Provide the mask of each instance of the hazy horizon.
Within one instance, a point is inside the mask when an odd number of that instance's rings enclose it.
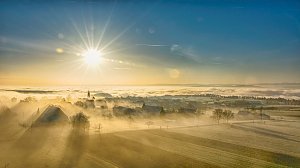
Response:
[[[229,87],[233,86],[234,87],[253,86],[268,85],[300,85],[300,82],[290,82],[292,83],[286,82],[277,82],[275,83],[179,83],[175,84],[169,83],[163,83],[143,84],[71,84],[67,85],[61,84],[11,84],[7,85],[3,84],[0,84],[0,87],[34,87],[56,87],[75,86],[73,87],[80,86],[87,86],[85,87],[94,86],[140,86],[192,86],[199,87],[204,86],[208,86],[219,87],[217,86],[224,87],[229,86]]]

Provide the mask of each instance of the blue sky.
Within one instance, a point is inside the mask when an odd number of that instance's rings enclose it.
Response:
[[[224,1],[200,1],[129,1],[62,1],[58,2],[30,0],[18,1],[0,1],[0,20],[1,24],[0,33],[0,77],[3,84],[57,84],[57,80],[64,84],[125,84],[194,83],[251,83],[280,82],[300,82],[300,1],[236,1],[232,0]],[[95,68],[80,64],[80,54],[86,45],[93,48],[101,36],[101,41],[99,48],[104,61]],[[43,82],[34,83],[36,78]],[[57,48],[62,49],[61,53],[57,53]],[[82,77],[78,79],[80,72]]]

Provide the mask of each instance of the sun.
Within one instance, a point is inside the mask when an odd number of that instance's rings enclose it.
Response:
[[[85,51],[82,54],[82,55],[84,58],[85,63],[88,65],[94,66],[99,64],[101,60],[101,52],[95,49],[89,49]]]

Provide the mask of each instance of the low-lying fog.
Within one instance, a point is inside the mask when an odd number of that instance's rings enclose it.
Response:
[[[83,97],[86,96],[86,92],[90,90],[92,94],[105,97],[110,95],[113,96],[143,96],[141,97],[150,96],[177,95],[188,95],[209,94],[213,94],[226,96],[230,95],[241,96],[250,96],[273,97],[279,97],[291,99],[300,99],[300,84],[264,84],[256,85],[185,85],[163,86],[79,86],[49,87],[4,87],[0,88],[0,96],[9,94],[11,96],[17,96],[21,98],[25,98],[30,94],[31,96],[40,97],[40,98],[45,96],[50,97],[63,96],[70,95],[75,98]]]
[[[299,112],[300,106],[299,89],[294,86],[283,87],[275,86],[172,86],[152,86],[148,87],[64,87],[56,88],[52,87],[44,88],[3,88],[0,92],[0,167],[96,167],[140,167],[147,162],[148,167],[175,167],[169,164],[182,165],[178,167],[190,167],[197,161],[198,167],[215,166],[222,166],[224,162],[218,162],[220,152],[224,152],[221,157],[229,167],[235,167],[241,164],[239,159],[244,159],[243,165],[262,167],[267,167],[275,163],[279,165],[293,166],[299,163],[297,146],[299,142],[294,134],[299,134]],[[258,162],[256,156],[249,154],[248,150],[265,156]],[[278,152],[283,153],[278,160],[273,161]],[[136,157],[143,157],[141,162],[136,161]],[[200,145],[209,146],[204,151]],[[232,157],[238,157],[240,158],[232,162]],[[269,153],[260,149],[265,148]],[[282,99],[287,97],[296,99]],[[231,96],[240,95],[249,97]],[[271,98],[258,98],[262,96]],[[279,144],[274,147],[272,143]],[[219,95],[231,95],[223,97]],[[168,155],[166,158],[160,155]],[[181,155],[188,157],[183,159]],[[219,150],[216,154],[215,150]]]

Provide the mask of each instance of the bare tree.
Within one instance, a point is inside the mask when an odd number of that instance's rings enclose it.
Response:
[[[234,117],[234,113],[230,110],[224,110],[222,114],[222,117],[227,120],[226,121],[228,124],[228,120],[235,118]]]
[[[213,116],[212,117],[217,120],[217,121],[219,125],[219,122],[223,115],[223,109],[215,109],[213,112]]]
[[[90,124],[89,119],[90,118],[83,113],[84,112],[80,112],[76,114],[70,117],[70,118],[73,128],[79,129],[83,129],[84,131],[89,128]]]
[[[149,129],[150,125],[154,125],[154,122],[150,121],[148,121],[145,123],[148,127]]]
[[[260,113],[261,121],[263,120],[263,111],[262,113],[263,107],[261,105],[260,109]]]
[[[101,123],[100,122],[97,128],[97,129],[99,132],[100,135],[101,133],[101,131],[103,127]]]
[[[196,112],[195,111],[195,116],[197,120],[197,124],[199,125],[200,116],[204,115],[205,114],[205,110],[204,112],[203,108],[198,108]]]
[[[134,120],[131,114],[130,116],[129,114],[128,119],[128,123],[129,127],[131,127],[133,122],[134,122]]]

